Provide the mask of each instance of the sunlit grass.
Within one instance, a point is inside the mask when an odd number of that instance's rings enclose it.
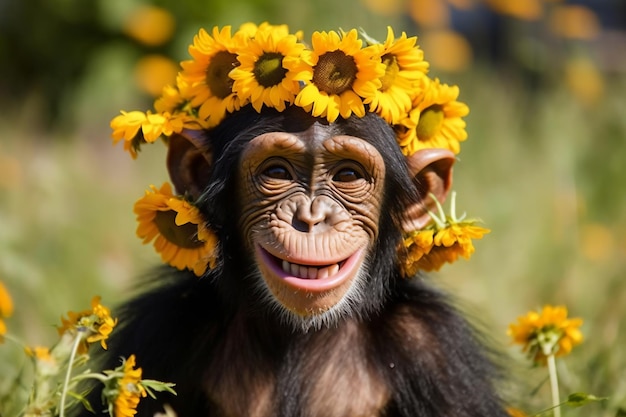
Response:
[[[567,410],[564,416],[614,416],[618,408],[626,408],[626,323],[626,218],[626,80],[608,78],[604,99],[593,107],[580,102],[561,84],[534,91],[493,78],[493,74],[476,70],[456,79],[462,90],[460,99],[469,103],[468,136],[455,169],[455,187],[458,203],[472,216],[479,216],[493,232],[477,243],[474,258],[444,267],[433,277],[456,295],[489,325],[490,336],[507,349],[506,329],[509,322],[524,312],[548,303],[567,305],[571,314],[584,318],[585,343],[559,364],[563,392],[587,391],[610,399],[578,410]],[[164,146],[158,143],[145,149],[135,162],[120,147],[112,147],[106,122],[87,138],[73,134],[48,136],[3,118],[0,125],[0,277],[13,295],[16,313],[7,322],[11,329],[34,345],[49,343],[56,333],[52,327],[67,310],[78,310],[98,293],[109,306],[122,301],[137,275],[160,262],[157,255],[136,238],[132,205],[150,184],[160,185],[167,178],[164,163]],[[514,394],[531,411],[544,408],[547,386],[543,385],[535,399],[530,394],[545,378],[520,361],[512,374],[524,383]],[[24,355],[4,344],[0,348],[0,375],[15,375]],[[522,359],[517,348],[509,347],[513,358]],[[0,391],[6,388],[0,379]]]

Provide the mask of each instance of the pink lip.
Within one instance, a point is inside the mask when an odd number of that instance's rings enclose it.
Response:
[[[277,262],[275,257],[271,255],[261,247],[257,245],[256,250],[257,254],[274,275],[290,286],[296,289],[312,292],[322,292],[331,290],[339,286],[349,279],[354,276],[354,270],[358,268],[364,249],[359,249],[342,262],[338,272],[331,276],[320,279],[311,279],[296,277],[285,272]]]

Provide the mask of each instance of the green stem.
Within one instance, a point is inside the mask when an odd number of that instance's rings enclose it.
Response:
[[[550,378],[550,382],[552,394],[552,402],[554,409],[554,417],[561,417],[560,406],[561,405],[559,393],[558,378],[556,367],[555,357],[554,353],[547,356],[547,361]]]
[[[5,334],[1,337],[13,343],[18,345],[24,349],[26,348],[26,345],[19,339],[8,333],[6,334]]]
[[[71,374],[76,354],[80,343],[82,339],[80,331],[78,332],[74,341],[71,352],[66,373],[62,391],[59,409],[59,417],[65,417],[65,403],[67,395]]]
[[[95,373],[88,373],[84,374],[80,374],[75,376],[70,381],[75,382],[87,379],[94,379],[104,383],[111,379],[111,378],[101,374]]]

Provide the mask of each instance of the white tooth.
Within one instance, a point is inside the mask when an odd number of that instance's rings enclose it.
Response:
[[[328,267],[328,275],[331,276],[337,274],[339,270],[339,266],[338,264],[334,264]]]
[[[289,273],[290,273],[290,263],[285,260],[283,260],[282,263],[282,268],[284,272]]]
[[[290,264],[290,273],[294,276],[298,276],[299,270],[299,266],[296,264]]]
[[[308,276],[308,268],[304,266],[300,266],[299,269],[299,277],[303,278],[307,278]]]
[[[326,267],[318,270],[317,277],[317,279],[323,279],[328,277],[329,276],[327,267]]]
[[[316,279],[318,276],[318,268],[313,267],[309,267],[308,270],[308,278],[311,279]]]

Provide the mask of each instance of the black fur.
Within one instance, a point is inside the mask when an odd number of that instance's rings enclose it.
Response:
[[[219,237],[222,256],[217,268],[202,277],[164,267],[147,283],[142,284],[144,291],[116,312],[120,323],[110,338],[105,367],[118,366],[120,357],[135,354],[144,377],[176,383],[177,396],[162,393],[156,402],[148,398],[141,401],[138,416],[150,416],[161,410],[163,403],[171,404],[179,416],[249,417],[242,410],[251,410],[256,401],[269,401],[265,406],[270,412],[258,416],[295,417],[351,417],[345,411],[363,389],[383,392],[376,415],[391,417],[401,416],[451,417],[507,416],[495,386],[497,374],[485,347],[463,316],[452,307],[447,297],[420,278],[403,279],[395,262],[403,207],[417,195],[390,128],[375,116],[343,121],[326,129],[366,138],[377,147],[385,159],[387,172],[379,238],[370,256],[370,270],[367,277],[368,301],[332,327],[302,332],[284,324],[256,292],[254,282],[258,277],[249,254],[244,251],[237,225],[238,219],[236,171],[239,156],[246,142],[256,135],[273,130],[300,132],[319,120],[288,111],[281,113],[269,111],[262,115],[246,110],[229,118],[209,135],[215,159],[209,187],[199,200],[199,207]],[[340,382],[334,396],[320,395],[332,389],[335,380]],[[92,394],[92,403],[98,411],[99,392]]]

